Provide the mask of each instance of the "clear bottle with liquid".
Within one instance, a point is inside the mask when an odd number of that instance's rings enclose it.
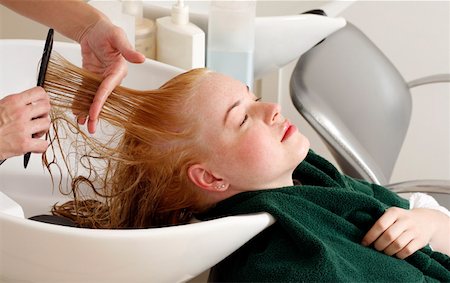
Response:
[[[253,84],[254,60],[255,26],[255,19],[256,1],[252,0],[245,1],[231,0],[224,1],[216,0],[212,0],[210,6],[210,10],[208,22],[207,60],[207,67],[212,70],[228,75],[243,82],[252,88]]]

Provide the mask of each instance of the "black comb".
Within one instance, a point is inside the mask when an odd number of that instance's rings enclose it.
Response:
[[[53,43],[53,37],[54,31],[53,29],[49,29],[46,40],[43,53],[41,60],[40,68],[37,82],[37,86],[43,86],[46,72],[47,70],[49,60],[52,49]],[[31,154],[30,152],[29,152],[24,155],[24,168],[27,168],[27,166],[29,162]]]

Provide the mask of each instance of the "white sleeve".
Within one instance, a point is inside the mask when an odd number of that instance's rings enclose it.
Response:
[[[431,196],[424,193],[413,193],[409,198],[410,205],[409,209],[418,208],[425,208],[434,209],[442,212],[448,216],[450,217],[450,211],[446,208],[442,206],[440,206],[438,202]]]

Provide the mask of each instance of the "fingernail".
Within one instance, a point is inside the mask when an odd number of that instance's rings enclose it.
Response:
[[[77,120],[78,124],[83,125],[85,124],[86,120],[85,118],[78,118]]]

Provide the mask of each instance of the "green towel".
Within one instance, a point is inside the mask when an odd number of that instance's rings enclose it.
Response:
[[[408,202],[383,187],[350,178],[341,174],[328,162],[311,151],[294,172],[294,178],[300,181],[303,185],[276,189],[241,193],[223,201],[201,218],[208,219],[225,216],[267,211],[277,219],[276,223],[265,230],[216,266],[212,271],[212,281],[237,282],[241,281],[258,282],[264,281],[269,282],[389,282],[395,281],[408,282],[438,281],[450,283],[450,260],[448,256],[433,251],[427,246],[404,260],[388,256],[372,247],[364,247],[360,243],[366,232],[384,212],[386,208],[393,206],[408,208]]]

